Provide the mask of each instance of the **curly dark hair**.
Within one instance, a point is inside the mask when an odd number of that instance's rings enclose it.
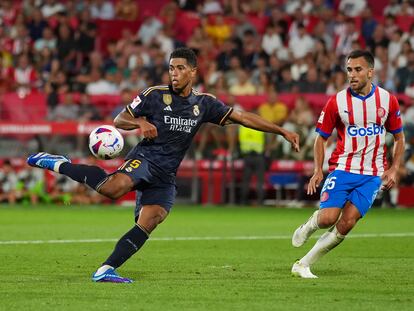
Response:
[[[173,58],[182,58],[186,59],[188,64],[193,67],[197,67],[197,58],[195,53],[192,49],[185,47],[181,47],[176,49],[171,53],[170,57],[170,61]]]

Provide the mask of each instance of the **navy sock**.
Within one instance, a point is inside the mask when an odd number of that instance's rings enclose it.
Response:
[[[125,234],[117,243],[113,252],[103,264],[104,265],[109,265],[115,268],[117,268],[123,264],[127,260],[141,248],[148,238],[148,234],[136,224],[132,229]]]
[[[81,164],[74,164],[67,162],[65,162],[60,165],[59,169],[59,173],[63,174],[80,183],[85,183],[93,189],[97,190],[97,187],[105,181],[108,175],[104,170],[99,167]]]

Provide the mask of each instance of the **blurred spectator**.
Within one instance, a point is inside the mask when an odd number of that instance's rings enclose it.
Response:
[[[205,0],[201,10],[201,13],[204,15],[210,15],[208,14],[214,15],[221,14],[223,13],[223,9],[221,5],[220,1],[214,0]]]
[[[372,53],[374,53],[377,47],[380,46],[384,48],[387,48],[389,43],[389,39],[387,38],[384,26],[380,24],[378,24],[373,33],[372,38],[367,41],[367,45],[370,49]]]
[[[92,104],[91,101],[90,97],[88,94],[82,93],[84,94],[80,94],[79,100],[78,113],[78,119],[80,122],[97,121],[102,119],[102,118],[98,109],[96,105]]]
[[[345,23],[345,26],[339,34],[338,37],[336,47],[336,52],[337,56],[342,56],[347,55],[351,52],[352,48],[352,45],[354,41],[359,41],[360,39],[360,34],[358,30],[356,28],[355,23],[352,19],[348,19]]]
[[[226,71],[232,68],[232,60],[234,57],[238,58],[238,54],[236,50],[236,46],[233,40],[229,39],[224,42],[220,50],[220,52],[217,56],[216,59],[218,66],[218,70],[222,71]]]
[[[148,84],[146,80],[146,74],[143,72],[141,72],[137,69],[135,69],[130,71],[129,77],[125,78],[121,83],[120,85],[120,89],[129,89],[134,93],[138,93],[140,92],[147,87],[148,87]]]
[[[326,94],[329,95],[333,95],[346,88],[347,86],[347,78],[345,73],[341,71],[337,71],[332,77],[326,89]],[[386,88],[387,90],[390,88]]]
[[[326,84],[321,78],[318,74],[316,67],[313,67],[309,68],[306,74],[306,78],[305,79],[301,79],[298,84],[301,93],[325,93],[326,91]]]
[[[18,179],[17,186],[17,190],[19,199],[21,200],[23,204],[29,203],[33,205],[41,202],[48,203],[48,195],[45,190],[45,176],[44,172],[38,170],[30,166],[25,166],[25,168],[19,171],[17,175]]]
[[[51,68],[49,78],[45,86],[45,91],[47,95],[47,102],[49,109],[53,109],[57,105],[59,101],[59,94],[63,94],[71,90],[70,86],[68,83],[66,74],[61,70],[59,61],[55,59],[51,63]]]
[[[137,1],[131,0],[120,0],[116,3],[115,8],[115,16],[117,19],[129,21],[136,21],[138,16],[139,10]]]
[[[236,35],[236,39],[241,40],[243,39],[244,34],[248,31],[252,33],[253,33],[253,37],[257,35],[257,31],[255,27],[248,19],[248,18],[247,14],[243,14],[241,13],[236,16],[237,22],[237,23],[234,30],[234,34]]]
[[[199,26],[198,26],[194,28],[192,33],[190,37],[186,43],[186,46],[192,49],[197,53],[201,50],[201,48],[207,37],[207,36],[203,28]]]
[[[269,23],[274,25],[278,28],[280,29],[280,35],[283,43],[284,42],[285,42],[287,37],[288,29],[288,25],[287,18],[282,11],[278,6],[273,6],[270,10]]]
[[[89,53],[93,52],[95,48],[95,41],[97,34],[97,27],[96,23],[91,20],[90,12],[87,10],[85,10],[80,13],[80,23],[77,29],[75,34],[75,38],[77,49],[78,58],[77,61],[77,67],[81,66],[87,58]]]
[[[48,116],[48,119],[52,121],[60,121],[77,120],[79,116],[79,106],[74,102],[72,93],[68,93],[63,96],[64,99],[63,102],[59,104],[52,110]]]
[[[404,93],[406,89],[407,88],[414,85],[414,51],[410,51],[408,55],[407,62],[407,66],[405,67],[398,68],[396,72],[396,82],[397,92],[402,93]]]
[[[249,76],[245,70],[241,69],[237,71],[237,82],[229,88],[229,93],[236,96],[251,95],[255,95],[257,91],[256,87],[255,87],[251,81],[250,82]]]
[[[28,57],[26,54],[23,54],[18,57],[18,62],[16,68],[9,68],[9,76],[11,77],[12,89],[16,91],[20,97],[24,97],[35,89],[38,83],[38,78],[37,73],[34,67],[32,66]]]
[[[59,26],[58,30],[57,53],[57,57],[61,63],[62,69],[69,73],[73,72],[75,67],[76,55],[76,47],[74,38],[69,26],[63,24]]]
[[[386,16],[385,16],[383,24],[378,24],[377,27],[381,25],[384,29],[383,30],[385,33],[387,39],[390,40],[394,32],[400,28],[396,22],[396,17],[392,15],[388,15]]]
[[[160,30],[161,30],[163,25],[160,20],[153,16],[148,12],[144,12],[143,19],[143,21],[137,33],[136,37],[145,45],[149,45],[152,41],[157,35]]]
[[[64,5],[55,0],[45,0],[43,6],[42,4],[41,9],[43,17],[47,19],[52,16],[58,13],[65,11],[65,9]]]
[[[158,44],[160,48],[160,50],[164,55],[165,62],[169,62],[169,58],[175,47],[174,39],[168,35],[164,28],[161,28],[154,40],[154,43]]]
[[[42,11],[38,8],[34,8],[33,12],[29,15],[25,15],[27,16],[31,16],[31,20],[30,21],[27,25],[27,27],[29,31],[30,38],[31,38],[33,42],[41,38],[44,33],[44,29],[48,26],[47,21],[43,19]]]
[[[15,33],[12,37],[11,42],[11,53],[16,56],[20,54],[29,54],[32,45],[32,41],[28,34],[28,30],[24,24],[16,24],[15,27]]]
[[[263,204],[264,196],[264,179],[266,167],[265,154],[266,150],[265,149],[265,133],[241,126],[239,129],[239,140],[240,150],[244,165],[243,166],[243,172],[241,190],[241,203],[247,206],[250,192],[250,185],[252,177],[256,176],[256,195],[257,199],[256,204],[261,205]]]
[[[273,54],[278,50],[282,48],[284,48],[282,40],[280,34],[280,27],[279,29],[274,25],[270,24],[266,27],[266,31],[262,38],[262,42],[261,46],[265,53],[269,56]]]
[[[305,26],[303,24],[299,24],[297,30],[298,31],[297,36],[292,37],[289,42],[289,47],[292,54],[295,59],[298,59],[303,57],[307,55],[307,53],[312,52],[312,51],[314,47],[314,41],[306,32]]]
[[[0,19],[1,23],[0,24],[2,24],[8,27],[13,25],[13,22],[14,24],[17,13],[17,6],[13,5],[13,1],[11,0],[4,0],[0,2]]]
[[[388,46],[388,58],[391,63],[393,63],[396,59],[400,53],[402,49],[402,31],[398,29],[392,34],[391,39],[391,40]]]
[[[309,102],[302,96],[296,97],[294,109],[290,113],[286,122],[285,121],[284,127],[288,130],[298,132],[301,138],[300,144],[303,145],[304,141],[308,135],[311,127],[314,126],[315,120],[315,116],[311,108]],[[295,157],[299,157],[304,155],[302,154],[291,154],[290,149],[290,145],[281,140],[283,155],[288,158]]]
[[[409,53],[413,50],[409,41],[408,40],[403,42],[402,43],[402,49],[401,51],[394,61],[394,62],[393,66],[397,69],[398,68],[404,67],[407,65],[408,57]]]
[[[285,65],[281,70],[281,79],[277,82],[276,87],[277,90],[281,93],[290,93],[295,91],[293,90],[298,90],[297,84],[295,80],[293,80],[291,69],[289,65]]]
[[[392,15],[394,16],[400,13],[401,7],[399,3],[399,0],[389,0],[389,3],[385,6],[383,10],[383,16]]]
[[[349,17],[356,17],[360,15],[365,8],[366,6],[366,0],[341,0],[339,6],[339,10]]]
[[[257,82],[252,84],[256,87],[256,94],[268,94],[268,93],[273,91],[274,89],[274,83],[273,85],[268,74],[264,71],[262,71],[259,75],[259,79]]]
[[[91,17],[94,19],[111,20],[113,19],[115,15],[115,11],[112,2],[108,0],[92,0],[90,5],[90,9]]]
[[[47,48],[52,51],[55,52],[57,44],[57,40],[53,33],[52,29],[49,27],[44,27],[42,34],[42,36],[36,40],[34,44],[34,48],[36,52],[39,52],[45,48]]]
[[[204,30],[207,35],[212,39],[215,45],[220,46],[224,43],[223,42],[230,38],[230,37],[232,33],[232,29],[230,25],[226,23],[222,15],[218,15],[214,16],[214,21],[213,23],[209,23],[209,19],[204,19],[205,23],[203,26],[204,26]]]
[[[0,201],[1,203],[5,202],[14,204],[16,203],[17,197],[16,189],[18,180],[17,176],[11,163],[9,160],[5,160],[0,168]]]
[[[414,7],[413,9],[412,5],[409,0],[403,0],[401,4],[400,11],[398,14],[398,15],[405,16],[413,16],[414,14]]]
[[[261,104],[258,109],[259,115],[270,122],[282,126],[288,116],[288,108],[286,104],[278,98],[278,93],[275,91],[273,91],[268,93],[267,101]]]
[[[78,116],[78,121],[83,123],[84,122],[97,121],[103,119],[96,105],[92,103],[89,94],[81,94],[79,99]],[[84,150],[88,150],[87,141],[87,136],[83,134],[79,133],[77,136],[76,147],[77,154],[80,155],[84,154]]]
[[[328,33],[327,29],[326,24],[323,20],[320,20],[315,26],[313,30],[313,37],[316,42],[317,45],[319,43],[318,42],[324,46],[329,51],[333,49],[334,44],[333,39],[333,35]]]
[[[368,7],[366,7],[363,11],[361,15],[362,19],[362,23],[361,32],[363,39],[364,37],[365,42],[369,41],[371,39],[376,27],[378,23],[374,17],[372,13],[372,10]]]
[[[248,30],[244,33],[242,41],[242,47],[241,60],[243,68],[250,70],[251,70],[255,67],[255,63],[259,56],[260,46],[260,41],[258,41],[256,36],[253,31]]]
[[[116,94],[120,93],[119,92],[118,87],[104,78],[102,75],[102,72],[98,69],[92,69],[91,73],[90,74],[90,81],[91,82],[87,83],[86,89],[86,93],[90,95],[114,94]]]
[[[133,100],[134,96],[131,91],[132,90],[126,89],[122,89],[120,95],[120,103],[111,111],[110,115],[107,116],[107,119],[110,121],[114,120],[117,115],[123,110],[124,110],[127,105],[131,104],[132,100]]]

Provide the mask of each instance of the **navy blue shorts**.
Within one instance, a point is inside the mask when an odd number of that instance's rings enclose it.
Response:
[[[320,208],[327,208],[334,207],[343,208],[348,201],[355,205],[362,217],[366,214],[372,205],[381,186],[381,179],[379,176],[361,175],[338,170],[333,170],[327,177],[321,191],[320,204]]]
[[[133,181],[136,192],[136,202],[135,217],[138,217],[140,211],[143,205],[161,205],[168,213],[173,206],[176,194],[176,187],[174,179],[167,179],[163,178],[163,173],[147,160],[144,158],[139,158],[135,159],[128,159],[117,171],[128,175]]]

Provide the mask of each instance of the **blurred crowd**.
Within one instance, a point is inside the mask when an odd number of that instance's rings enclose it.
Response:
[[[47,93],[48,119],[55,121],[77,120],[82,121],[110,120],[143,89],[151,85],[168,83],[168,58],[173,48],[187,46],[195,50],[198,56],[198,79],[195,84],[198,90],[224,96],[226,104],[243,109],[236,98],[246,95],[266,95],[266,99],[255,111],[270,121],[301,133],[302,152],[294,155],[284,141],[267,136],[263,140],[264,147],[260,149],[266,158],[312,159],[313,129],[317,112],[302,94],[311,93],[334,94],[347,86],[347,82],[343,67],[344,57],[353,49],[369,49],[375,57],[375,83],[392,92],[406,94],[408,99],[414,96],[414,1],[392,0],[384,3],[381,14],[374,15],[369,1],[363,0],[190,0],[164,1],[159,12],[151,12],[146,1],[122,0],[26,0],[20,1],[2,0],[0,4],[0,93],[15,92],[23,97],[32,92]],[[198,137],[193,151],[195,158],[210,156],[232,159],[247,153],[240,150],[240,139],[244,139],[235,125],[224,129],[206,125]],[[136,22],[136,32],[128,28],[119,29],[119,40],[104,40],[98,22],[109,20]],[[409,148],[414,144],[414,107],[411,102],[401,102]],[[107,95],[120,95],[120,104],[111,111],[101,111],[91,103],[90,96]],[[279,98],[282,93],[298,94],[292,106]],[[86,150],[84,138],[78,137],[75,150]],[[413,159],[409,152],[406,160]]]

